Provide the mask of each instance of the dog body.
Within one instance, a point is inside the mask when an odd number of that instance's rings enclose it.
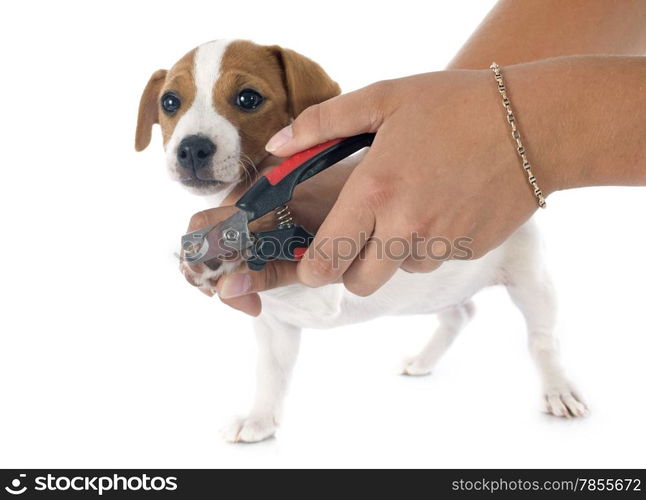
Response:
[[[543,263],[539,233],[530,220],[502,245],[478,260],[447,262],[431,274],[415,274],[398,271],[390,281],[370,297],[355,296],[339,284],[315,289],[294,285],[262,293],[263,313],[255,321],[259,349],[257,393],[253,407],[248,417],[234,421],[223,433],[228,441],[258,441],[273,435],[277,427],[291,372],[297,356],[301,330],[305,328],[330,328],[365,321],[387,315],[438,314],[439,326],[427,346],[416,356],[403,362],[402,373],[410,375],[423,375],[431,372],[442,355],[475,312],[470,298],[483,287],[503,284],[525,317],[529,336],[529,349],[541,376],[546,410],[557,416],[581,416],[587,410],[568,380],[560,363],[557,342],[554,337],[556,306],[553,288]],[[199,47],[182,58],[170,71],[160,70],[153,74],[142,96],[137,129],[136,150],[148,146],[152,124],[160,122],[171,176],[193,191],[220,203],[235,186],[252,181],[259,168],[274,161],[264,150],[265,141],[307,107],[337,95],[340,89],[316,63],[292,51],[274,46],[261,46],[245,41],[214,41]],[[204,287],[240,264],[227,263],[215,270],[203,266],[197,271],[184,267],[192,283]]]

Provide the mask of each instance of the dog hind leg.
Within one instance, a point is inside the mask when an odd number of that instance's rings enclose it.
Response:
[[[558,341],[554,335],[557,314],[556,293],[547,272],[541,269],[534,269],[530,264],[523,267],[512,276],[507,288],[512,299],[524,316],[527,326],[529,351],[538,369],[543,387],[543,400],[546,412],[561,417],[582,417],[587,411],[586,405],[566,376],[560,360]]]
[[[437,314],[439,325],[431,339],[423,349],[415,356],[405,359],[402,364],[401,373],[405,375],[416,376],[427,375],[434,369],[438,361],[448,349],[461,330],[463,329],[473,316],[475,312],[475,307],[472,301],[468,301],[441,312]]]

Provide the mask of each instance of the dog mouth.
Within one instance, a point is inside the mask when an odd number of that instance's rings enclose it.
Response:
[[[183,186],[194,189],[207,189],[217,187],[222,185],[224,181],[214,180],[205,180],[194,178],[186,178],[178,180]]]
[[[171,177],[180,183],[183,187],[188,188],[197,193],[208,193],[217,191],[228,185],[238,182],[240,174],[239,170],[241,162],[235,155],[231,155],[198,170],[185,168],[174,162],[171,168]]]

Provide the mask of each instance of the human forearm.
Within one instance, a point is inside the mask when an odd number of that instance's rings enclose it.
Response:
[[[562,58],[503,68],[511,100],[516,112],[521,133],[532,162],[536,165],[536,175],[544,178],[544,190],[548,192],[577,187],[599,185],[646,185],[646,76],[646,57],[581,56]]]
[[[475,69],[486,68],[494,60],[501,65],[507,65],[566,55],[598,54],[619,55],[637,55],[646,53],[646,0],[500,0],[450,63],[447,69]]]

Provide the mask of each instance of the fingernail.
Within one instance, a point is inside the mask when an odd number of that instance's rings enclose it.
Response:
[[[248,274],[235,274],[228,276],[224,279],[219,292],[221,298],[227,299],[244,295],[250,292],[252,283],[251,278]]]
[[[280,148],[288,142],[293,138],[293,133],[292,126],[288,125],[275,134],[268,142],[265,149],[269,152],[273,152]]]

